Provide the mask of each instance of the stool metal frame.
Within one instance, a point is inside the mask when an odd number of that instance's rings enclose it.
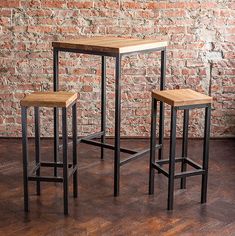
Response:
[[[78,195],[77,170],[78,172],[77,161],[77,106],[76,101],[67,108],[62,106],[62,130],[63,152],[63,162],[49,162],[41,161],[40,158],[41,154],[40,149],[40,122],[39,107],[34,107],[35,115],[35,155],[36,165],[30,173],[28,167],[28,147],[27,124],[27,107],[23,106],[21,107],[22,123],[22,136],[23,158],[23,170],[24,192],[24,208],[25,212],[29,212],[29,200],[28,181],[36,181],[36,191],[39,196],[41,192],[40,186],[40,182],[59,182],[63,183],[64,201],[64,214],[67,215],[68,213],[68,181],[70,176],[73,176],[73,195],[75,199]],[[72,106],[72,113],[73,147],[73,158],[72,163],[68,163],[68,139],[67,116],[67,109]],[[53,176],[41,176],[40,173],[41,167],[46,167],[63,168],[63,177]]]
[[[54,88],[54,92],[59,90],[59,75],[58,71],[59,63],[59,52],[67,52],[87,54],[97,55],[101,56],[101,70],[102,68],[101,77],[101,132],[94,133],[82,138],[78,138],[78,144],[80,142],[96,146],[101,147],[101,159],[105,158],[104,157],[104,148],[114,150],[114,196],[118,196],[120,188],[120,167],[128,163],[149,153],[150,149],[148,148],[141,151],[133,150],[121,147],[120,144],[121,113],[121,60],[123,56],[136,53],[144,53],[157,51],[161,51],[161,62],[160,85],[160,90],[165,89],[166,61],[166,47],[161,47],[133,52],[129,53],[115,53],[84,50],[68,48],[54,47],[53,50],[53,60]],[[106,126],[106,57],[115,57],[115,140],[114,145],[109,144],[105,142]],[[164,124],[164,106],[162,102],[160,102],[160,120],[159,118],[160,127],[159,138],[160,142],[156,146],[159,150],[159,156],[161,159],[163,150]],[[57,161],[59,146],[59,141],[58,124],[59,120],[58,115],[58,108],[54,108],[54,135],[55,139],[54,146],[54,161]],[[121,161],[120,154],[121,152],[129,154],[131,156]],[[91,140],[95,138],[101,138],[101,142],[93,140]],[[55,166],[54,174],[56,177],[57,171]]]
[[[168,200],[167,209],[172,211],[173,207],[174,183],[174,179],[181,178],[181,189],[186,188],[186,177],[198,175],[202,175],[201,199],[201,203],[205,203],[207,200],[207,190],[208,170],[209,148],[210,126],[211,104],[190,105],[186,106],[171,106],[171,119],[170,142],[170,148],[169,159],[162,159],[160,156],[159,160],[155,160],[156,132],[156,124],[157,104],[158,100],[152,97],[151,127],[151,133],[150,156],[150,161],[149,184],[149,194],[154,194],[154,176],[155,168],[160,173],[168,177]],[[205,108],[205,123],[204,132],[203,155],[203,162],[202,166],[198,164],[194,161],[188,157],[188,132],[189,114],[189,110],[196,108]],[[180,110],[184,110],[183,132],[182,153],[182,157],[176,158],[175,159],[176,138],[176,127],[177,111]],[[175,162],[181,162],[181,173],[175,173]],[[161,167],[165,164],[169,164],[169,170],[168,172]],[[187,171],[187,164],[196,169],[192,171]]]

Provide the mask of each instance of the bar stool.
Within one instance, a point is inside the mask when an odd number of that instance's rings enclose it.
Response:
[[[68,213],[68,180],[70,176],[73,176],[73,194],[76,199],[77,195],[77,103],[76,105],[77,98],[77,94],[69,92],[35,92],[25,96],[25,98],[21,100],[22,130],[23,163],[23,171],[24,193],[24,208],[25,212],[29,211],[28,181],[36,181],[36,189],[37,195],[40,195],[40,181],[49,182],[59,182],[63,183],[64,199],[64,214],[67,215]],[[40,123],[39,108],[41,107],[45,107],[62,108],[62,122],[63,156],[63,162],[45,162],[40,160]],[[27,125],[27,107],[34,106],[35,116],[35,154],[36,164],[30,174],[28,168],[28,148]],[[68,163],[68,147],[67,122],[67,110],[72,106],[72,118],[73,140],[73,163]],[[59,167],[63,168],[63,177],[53,176],[54,177],[46,176],[41,176],[40,171],[41,167]]]
[[[174,179],[181,178],[181,187],[182,189],[186,188],[186,177],[198,175],[202,175],[201,199],[201,203],[205,203],[207,198],[207,190],[208,168],[209,147],[210,127],[210,119],[212,98],[189,89],[177,89],[179,90],[174,90],[152,91],[152,102],[151,125],[151,133],[150,156],[149,188],[149,194],[154,194],[154,170],[157,170],[168,178],[168,200],[167,209],[172,211],[173,207]],[[203,162],[202,166],[198,164],[189,158],[188,157],[187,149],[188,143],[188,132],[189,110],[195,108],[205,108],[205,122],[204,133],[203,156]],[[171,107],[171,119],[170,142],[170,148],[169,159],[163,159],[155,160],[156,132],[157,101],[169,104]],[[179,110],[184,110],[183,134],[182,151],[182,157],[178,158],[175,157],[176,137],[176,125],[177,111]],[[175,174],[175,162],[181,162],[181,172]],[[186,171],[187,164],[196,169],[192,171]],[[168,172],[161,167],[165,164],[169,164],[169,170]]]

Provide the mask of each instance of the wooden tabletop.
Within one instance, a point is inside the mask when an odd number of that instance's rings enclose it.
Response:
[[[149,39],[131,39],[115,37],[93,37],[91,38],[83,38],[72,40],[58,41],[52,42],[52,46],[54,47],[67,49],[71,49],[84,50],[90,52],[94,52],[114,54],[119,54],[136,52],[146,50],[152,50],[156,49],[156,50],[163,47],[166,47],[168,43],[165,41],[160,41]]]

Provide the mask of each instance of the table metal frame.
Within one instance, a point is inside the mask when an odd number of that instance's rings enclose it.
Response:
[[[101,75],[102,79],[101,84],[101,131],[87,136],[82,138],[78,138],[78,143],[82,142],[83,143],[89,144],[101,147],[101,160],[104,156],[104,148],[114,150],[114,196],[118,196],[120,187],[120,167],[146,154],[150,151],[150,148],[140,151],[138,151],[120,147],[120,138],[121,116],[121,60],[124,55],[128,55],[136,53],[144,53],[157,51],[161,51],[161,62],[160,85],[160,90],[164,90],[165,86],[166,64],[166,47],[158,47],[153,49],[134,51],[136,52],[120,53],[116,53],[93,51],[76,49],[72,49],[57,47],[53,47],[53,75],[54,73],[53,81],[54,85],[53,88],[55,92],[59,90],[59,75],[58,71],[59,67],[59,52],[69,52],[85,54],[97,55],[101,56]],[[114,145],[109,144],[105,143],[106,127],[106,57],[115,57],[115,141]],[[54,107],[54,162],[57,162],[58,158],[59,146],[59,118],[58,109]],[[159,142],[156,146],[159,150],[159,159],[162,159],[163,148],[164,128],[164,105],[161,101],[160,105],[159,130]],[[131,156],[121,161],[120,156],[121,152],[130,154]],[[54,175],[57,176],[57,168],[55,165],[54,171]],[[93,140],[91,140],[95,138],[101,138],[101,142]]]

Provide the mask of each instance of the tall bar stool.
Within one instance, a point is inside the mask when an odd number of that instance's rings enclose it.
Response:
[[[23,163],[23,170],[24,192],[24,208],[25,212],[29,212],[29,204],[28,181],[36,181],[36,189],[37,195],[40,195],[40,181],[49,182],[59,182],[63,183],[64,199],[64,214],[67,215],[68,213],[68,180],[70,176],[73,176],[73,194],[76,199],[77,195],[77,103],[77,94],[69,92],[35,92],[31,94],[26,96],[21,100],[22,130]],[[39,108],[44,107],[62,108],[62,122],[63,156],[63,162],[45,162],[40,160],[40,125]],[[35,154],[36,164],[30,174],[28,168],[28,148],[27,125],[27,107],[34,106],[35,116]],[[68,163],[68,155],[67,114],[67,110],[72,106],[72,118],[73,140],[73,159],[72,163]],[[52,177],[48,176],[41,176],[40,171],[41,167],[58,167],[63,168],[63,177],[59,177],[55,176]]]
[[[205,203],[207,199],[207,190],[208,168],[209,147],[210,127],[210,121],[212,97],[201,94],[190,89],[177,89],[179,90],[174,90],[152,91],[152,103],[151,126],[150,162],[149,185],[149,194],[154,194],[154,170],[157,170],[168,178],[168,200],[167,209],[172,211],[173,207],[174,183],[174,179],[181,178],[181,187],[182,189],[186,188],[186,177],[198,175],[202,175],[201,199],[201,203]],[[202,166],[198,164],[189,158],[188,157],[187,149],[188,143],[188,132],[189,110],[195,108],[205,108],[205,122],[204,133],[203,156],[203,162]],[[171,119],[170,142],[170,148],[169,159],[163,159],[155,160],[156,132],[157,101],[169,104],[171,107]],[[184,110],[183,136],[182,149],[182,157],[178,158],[175,157],[176,137],[176,125],[177,111],[179,110]],[[175,162],[181,162],[181,172],[175,174]],[[168,172],[161,166],[165,164],[169,164],[169,170]],[[196,169],[192,171],[187,171],[187,164]]]

